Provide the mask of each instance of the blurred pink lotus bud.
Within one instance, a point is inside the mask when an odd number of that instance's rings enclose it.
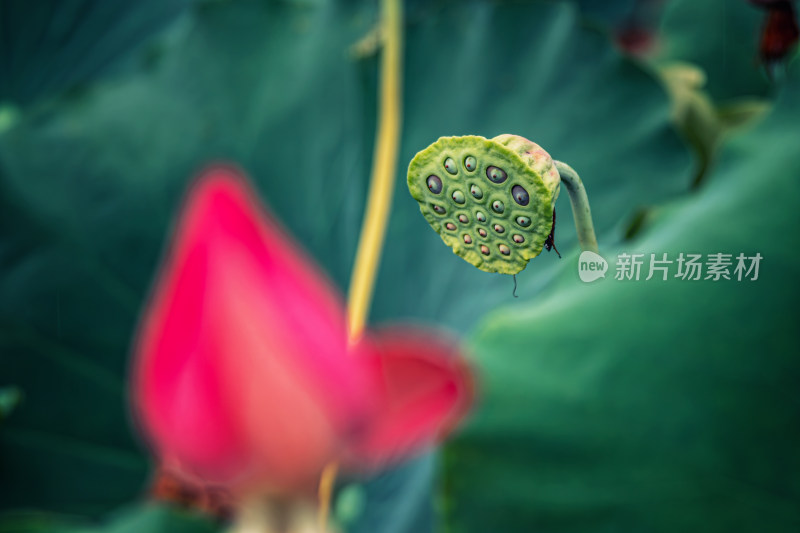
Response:
[[[335,289],[258,204],[245,179],[233,168],[215,166],[202,175],[188,195],[151,299],[144,312],[134,356],[132,400],[137,420],[161,465],[195,483],[224,486],[238,493],[252,491],[299,492],[315,484],[325,464],[339,460],[356,469],[376,468],[433,444],[464,415],[471,399],[471,376],[453,344],[439,335],[410,328],[367,333],[357,343],[348,343],[345,309]]]

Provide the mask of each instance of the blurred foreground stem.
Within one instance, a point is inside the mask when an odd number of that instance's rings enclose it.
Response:
[[[283,500],[271,498],[267,496],[262,496],[257,498],[251,498],[243,502],[237,512],[235,521],[228,533],[316,533],[313,507],[299,500]]]

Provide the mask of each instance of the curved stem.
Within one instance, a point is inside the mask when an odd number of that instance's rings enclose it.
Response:
[[[576,171],[571,167],[565,163],[558,161],[553,161],[560,175],[562,183],[566,186],[569,194],[579,242],[582,250],[585,251],[599,252],[591,215],[587,194],[580,178]]]

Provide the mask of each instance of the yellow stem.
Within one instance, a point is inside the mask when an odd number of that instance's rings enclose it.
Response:
[[[371,299],[390,212],[399,145],[401,124],[402,9],[400,0],[384,0],[382,18],[384,40],[383,45],[380,78],[381,82],[377,131],[369,194],[354,267],[352,273],[348,298],[349,326],[349,336],[351,340],[357,339],[363,331],[369,311]]]
[[[328,517],[330,513],[330,507],[333,489],[338,470],[338,462],[331,462],[323,470],[320,480],[318,491],[319,504],[318,517],[318,528],[320,533],[325,533],[327,527]]]
[[[357,340],[363,332],[368,315],[391,207],[400,138],[402,110],[401,88],[402,84],[402,6],[400,0],[383,0],[382,10],[383,42],[380,78],[380,89],[377,130],[368,198],[348,294],[348,335],[351,342]],[[326,466],[321,476],[318,493],[319,500],[318,525],[320,533],[326,532],[333,489],[338,469],[338,463],[334,462]]]

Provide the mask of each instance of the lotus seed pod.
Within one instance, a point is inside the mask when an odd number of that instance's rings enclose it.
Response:
[[[522,137],[506,134],[490,139],[478,136],[443,137],[417,154],[410,163],[407,180],[411,196],[419,202],[422,214],[447,245],[458,255],[481,270],[495,273],[516,274],[525,268],[529,260],[540,254],[553,225],[553,209],[560,187],[560,176],[549,154],[538,145]],[[431,175],[441,179],[441,187],[437,181],[432,188],[428,180]],[[444,203],[444,213],[431,209]],[[454,231],[457,221],[460,232]],[[467,218],[463,212],[474,214]]]

